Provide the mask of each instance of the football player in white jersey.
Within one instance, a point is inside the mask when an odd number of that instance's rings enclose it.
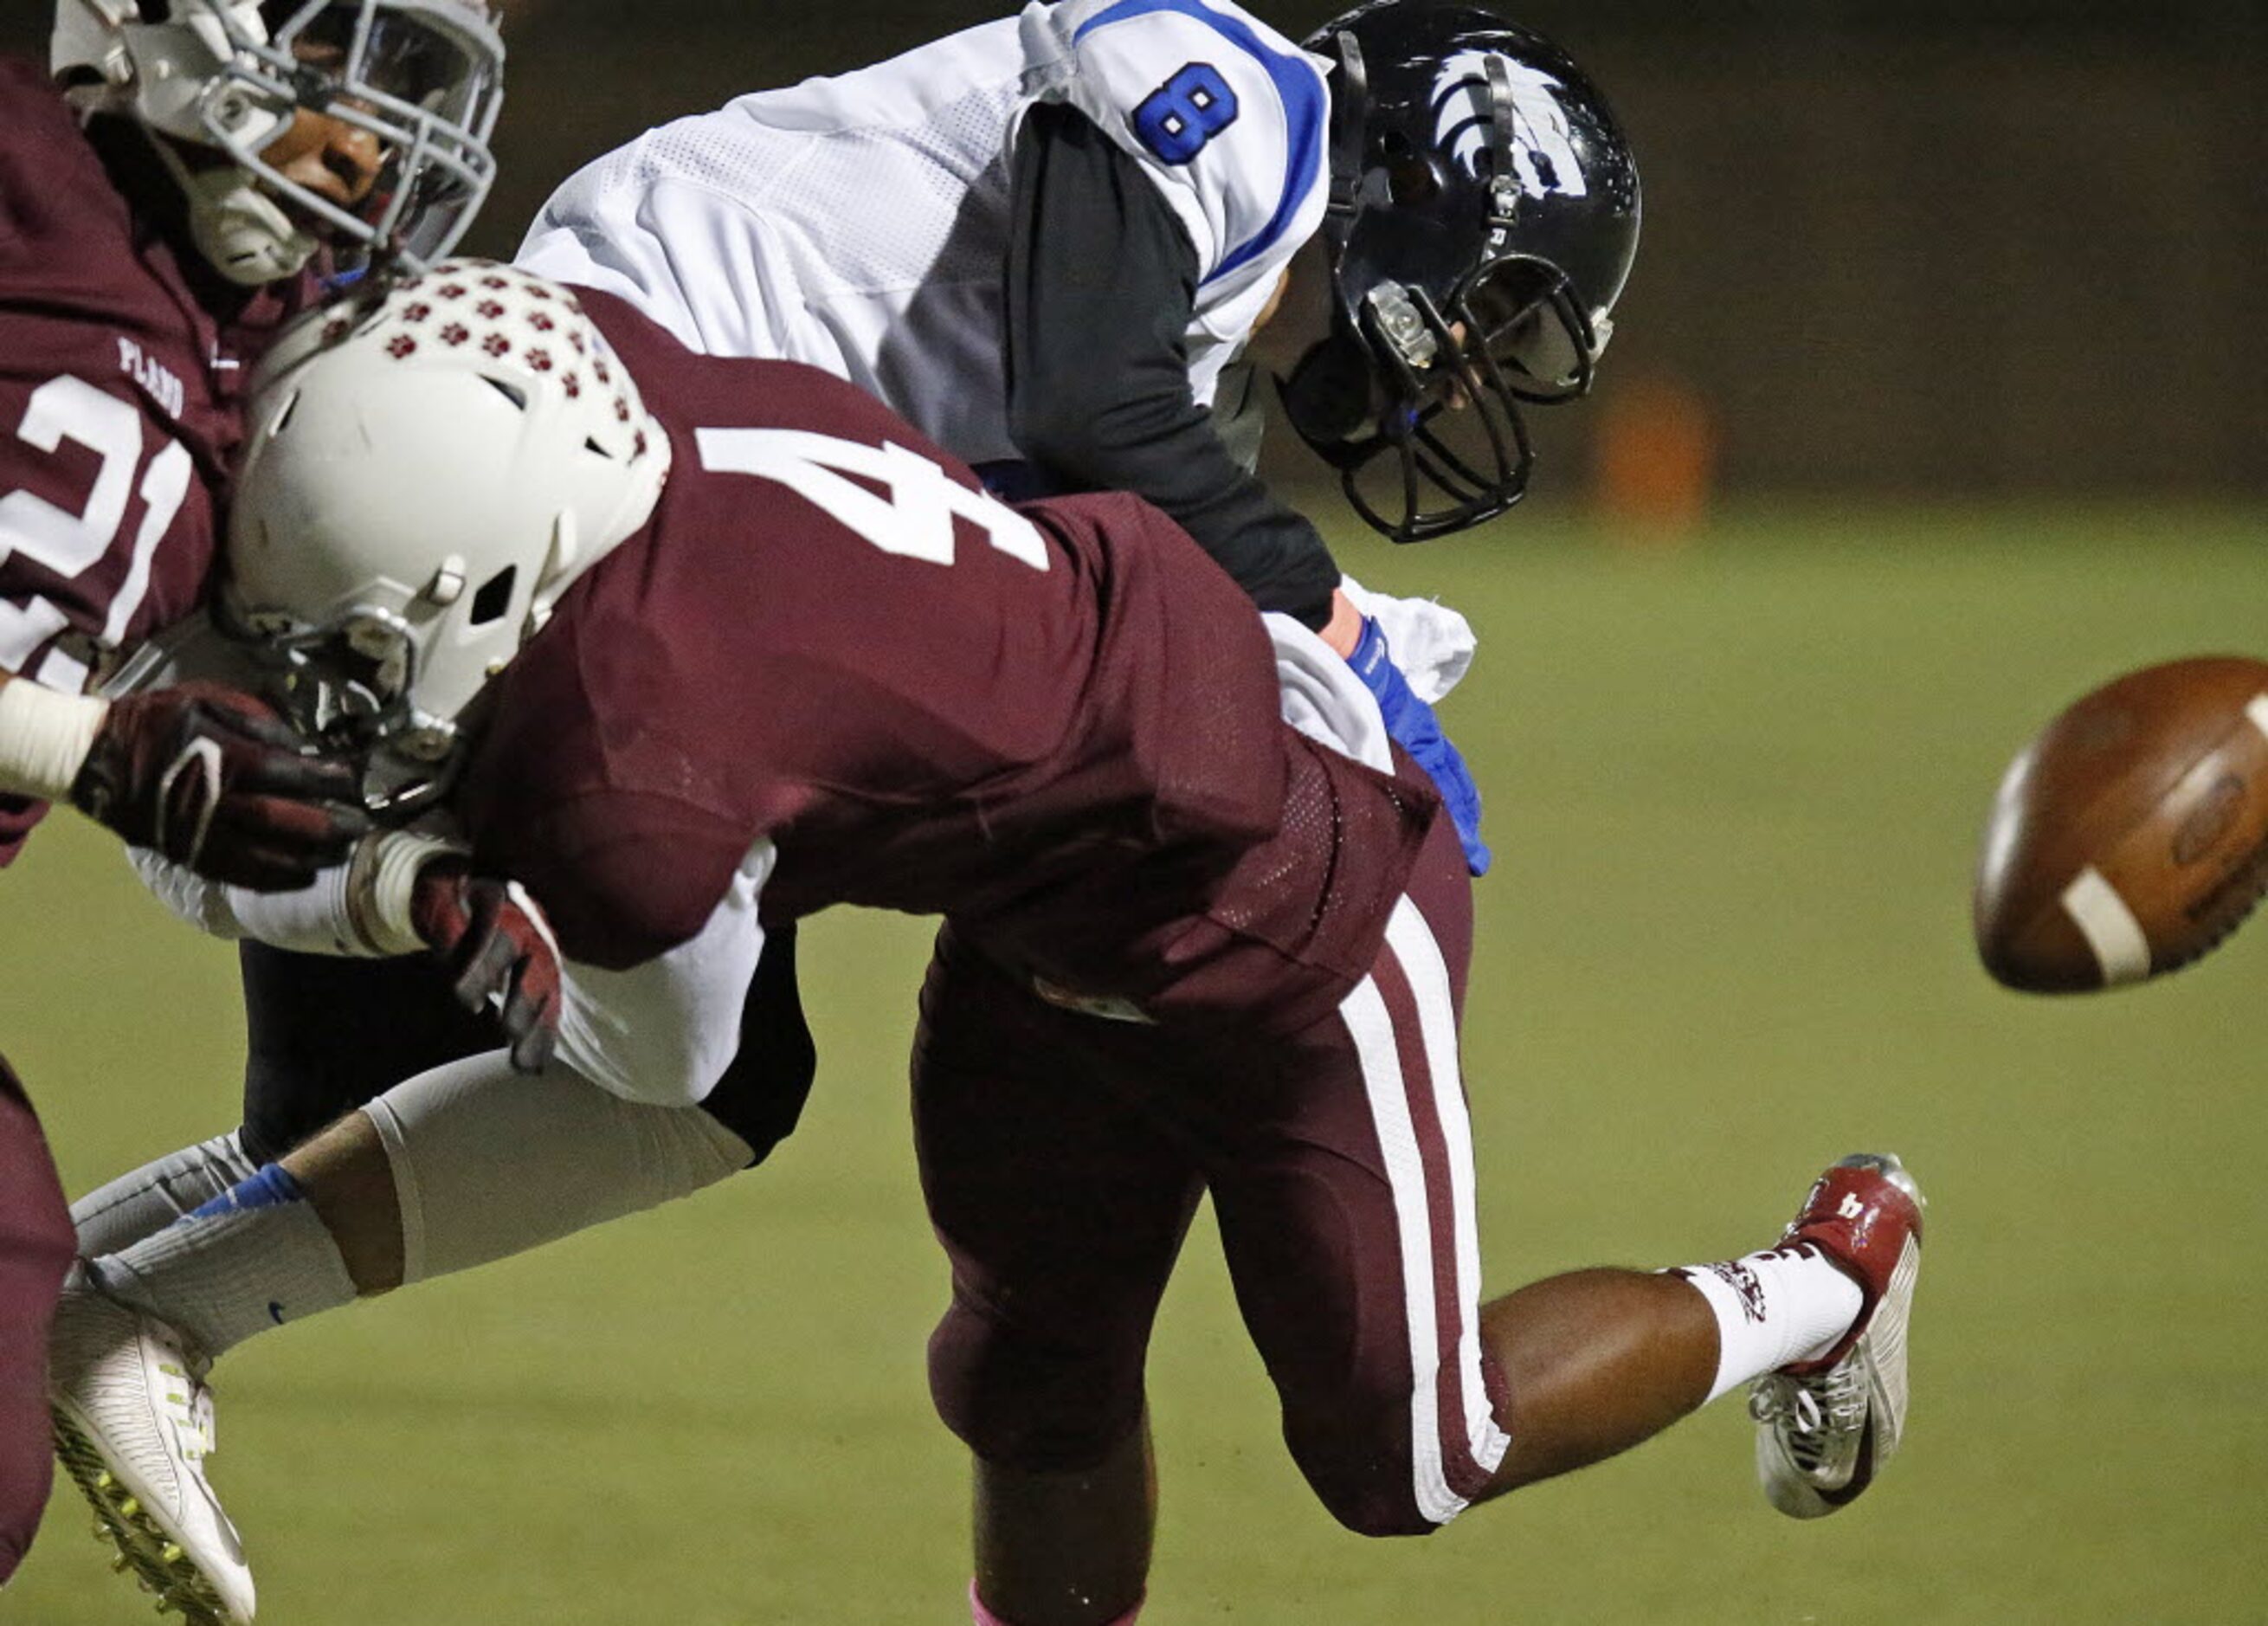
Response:
[[[1469,653],[1451,644],[1432,684],[1405,682],[1309,524],[1270,496],[1225,441],[1212,407],[1239,353],[1280,376],[1292,425],[1336,467],[1359,512],[1398,541],[1441,535],[1499,514],[1523,491],[1530,462],[1519,403],[1565,399],[1585,390],[1636,246],[1639,192],[1629,150],[1598,92],[1555,47],[1480,10],[1403,0],[1365,5],[1297,47],[1234,6],[1200,0],[1071,0],[971,30],[865,71],[743,99],[716,114],[663,127],[572,180],[538,219],[522,254],[532,268],[622,294],[698,350],[810,360],[862,384],[1008,488],[1130,486],[1172,513],[1256,598],[1321,632],[1377,692],[1388,723],[1443,787],[1477,869],[1476,800],[1425,705]],[[217,1276],[183,1234],[130,1269],[154,1307],[225,1276],[232,1294],[255,1290],[252,1238],[272,1233],[261,1268],[289,1278],[295,1307],[469,1266],[701,1186],[758,1159],[792,1126],[812,1067],[784,942],[767,949],[735,1072],[704,1104],[712,1120],[654,1159],[655,1112],[560,1078],[515,1079],[503,1062],[389,1095],[391,1111],[342,1120],[343,1152],[381,1140],[418,1206],[394,1246],[345,1263],[297,1201],[203,1221],[247,1261]],[[153,1164],[80,1201],[84,1251],[121,1251],[243,1181],[254,1205],[276,1187],[263,1168],[302,1133],[411,1072],[390,1044],[418,996],[370,997],[391,967],[333,964],[246,945],[255,1022],[246,1130]],[[387,1011],[353,1042],[382,1076],[347,1098],[308,1101],[309,1052],[336,1052],[342,1012]],[[479,1174],[498,1144],[513,1149],[509,1192]],[[1398,654],[1424,669],[1421,622]]]
[[[1063,0],[970,29],[865,70],[754,95],[655,129],[573,176],[543,209],[519,253],[525,268],[622,295],[701,352],[806,360],[865,387],[1007,490],[1130,489],[1172,514],[1266,610],[1300,617],[1376,683],[1394,730],[1444,790],[1476,874],[1487,862],[1471,781],[1418,698],[1404,692],[1313,526],[1268,492],[1214,423],[1230,362],[1248,354],[1282,379],[1292,425],[1341,469],[1358,511],[1396,541],[1440,536],[1499,515],[1524,490],[1529,464],[1517,402],[1563,399],[1585,388],[1635,251],[1640,203],[1635,165],[1603,98],[1550,43],[1472,6],[1381,0],[1332,22],[1300,48],[1225,0]],[[1248,372],[1226,380],[1230,405],[1248,408]]]

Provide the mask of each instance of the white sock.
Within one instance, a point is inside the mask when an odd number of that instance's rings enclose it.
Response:
[[[1790,1247],[1753,1253],[1734,1260],[1677,1268],[1670,1272],[1691,1284],[1707,1300],[1719,1325],[1720,1349],[1718,1372],[1706,1400],[1712,1400],[1741,1384],[1793,1363],[1823,1356],[1850,1329],[1864,1304],[1859,1284],[1814,1247]]]
[[[402,1221],[404,1282],[414,1282],[490,1262],[702,1189],[747,1165],[754,1154],[747,1143],[703,1110],[622,1100],[556,1061],[541,1075],[516,1074],[501,1051],[438,1068],[398,1085],[364,1107],[389,1157]]]
[[[157,1232],[257,1173],[233,1132],[180,1150],[118,1178],[80,1198],[70,1209],[80,1255],[92,1258],[116,1252]]]
[[[336,1245],[290,1175],[271,1164],[219,1198],[127,1248],[86,1262],[85,1278],[102,1291],[177,1327],[204,1356],[214,1358],[258,1332],[352,1302],[357,1293]]]

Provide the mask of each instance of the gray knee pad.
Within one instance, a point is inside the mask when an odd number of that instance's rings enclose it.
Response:
[[[499,1052],[440,1067],[390,1090],[365,1107],[388,1153],[402,1216],[406,1282],[438,1275],[514,1254],[603,1222],[691,1194],[746,1166],[753,1155],[747,1142],[699,1109],[624,1101],[556,1063],[539,1076],[517,1074]]]

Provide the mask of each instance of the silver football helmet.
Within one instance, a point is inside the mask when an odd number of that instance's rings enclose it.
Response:
[[[671,442],[602,335],[568,288],[492,262],[451,261],[385,290],[315,313],[278,341],[254,379],[247,450],[231,510],[216,619],[281,669],[277,697],[301,729],[337,747],[432,765],[450,760],[466,707],[543,625],[566,587],[647,521],[667,475]]]
[[[488,143],[500,107],[503,50],[488,0],[58,0],[50,55],[52,71],[81,113],[121,115],[144,126],[188,199],[190,229],[200,252],[232,281],[252,286],[296,274],[327,237],[347,254],[395,258],[415,269],[449,251],[477,211],[494,174]],[[362,205],[346,208],[289,179],[265,155],[303,110],[330,117],[373,136],[386,157],[383,171]],[[175,144],[211,152],[217,162],[183,154]]]

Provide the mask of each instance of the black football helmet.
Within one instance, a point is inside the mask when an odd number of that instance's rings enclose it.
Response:
[[[1636,249],[1640,218],[1640,181],[1630,148],[1602,94],[1567,55],[1543,37],[1476,6],[1431,0],[1373,0],[1327,24],[1303,44],[1334,63],[1329,203],[1321,234],[1333,283],[1332,329],[1281,381],[1285,415],[1300,437],[1338,469],[1349,499],[1369,524],[1399,543],[1447,535],[1499,515],[1525,492],[1533,456],[1519,403],[1562,402],[1586,394]]]

